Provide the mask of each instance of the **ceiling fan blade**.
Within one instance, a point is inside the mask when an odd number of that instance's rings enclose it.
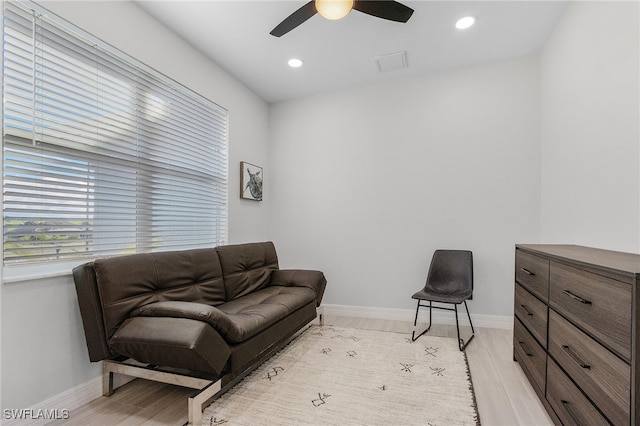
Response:
[[[317,13],[314,1],[309,1],[285,19],[269,33],[274,36],[279,37],[287,33],[303,23]]]
[[[353,9],[379,18],[399,22],[406,23],[412,15],[414,10],[396,1],[390,0],[355,0],[354,3]]]

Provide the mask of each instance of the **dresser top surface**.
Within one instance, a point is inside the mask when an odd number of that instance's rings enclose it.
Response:
[[[588,266],[607,269],[628,275],[633,275],[637,278],[640,278],[640,254],[629,253],[574,245],[538,244],[516,244],[516,248],[555,259],[568,261]]]

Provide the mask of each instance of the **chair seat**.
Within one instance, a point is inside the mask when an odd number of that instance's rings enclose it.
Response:
[[[448,303],[459,304],[466,300],[470,299],[472,296],[472,291],[465,291],[453,293],[446,293],[428,292],[423,289],[414,294],[412,297],[414,299],[431,301],[435,302]]]

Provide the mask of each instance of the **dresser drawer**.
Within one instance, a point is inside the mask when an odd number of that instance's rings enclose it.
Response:
[[[544,395],[546,366],[546,354],[544,350],[516,317],[514,320],[514,355],[516,359],[520,364],[523,370],[533,384],[538,387],[539,394]]]
[[[546,303],[548,301],[549,279],[549,261],[538,256],[525,252],[520,249],[516,249],[515,276],[516,281],[526,288],[541,299]]]
[[[547,305],[542,302],[518,284],[515,284],[515,303],[514,310],[516,315],[529,330],[542,346],[546,349],[547,341]]]
[[[581,331],[557,313],[550,309],[549,316],[549,353],[568,374],[574,381],[615,425],[628,425],[630,416],[630,366],[603,346]]]
[[[561,312],[590,334],[627,360],[631,359],[631,327],[632,289],[630,285],[605,277],[581,270],[556,262],[552,261],[550,265],[550,288],[549,303],[556,311]]]
[[[557,365],[553,360],[549,360],[548,365],[548,376],[553,378],[553,380],[548,380],[546,398],[558,417],[565,426],[602,425],[609,425],[607,421],[571,381]]]

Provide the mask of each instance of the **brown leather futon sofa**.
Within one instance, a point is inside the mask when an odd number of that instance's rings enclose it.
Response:
[[[325,276],[320,271],[298,270],[280,270],[274,245],[270,242],[221,246],[214,248],[127,255],[96,260],[74,268],[73,273],[89,354],[91,361],[104,361],[103,392],[107,396],[113,392],[113,372],[196,388],[200,392],[189,400],[189,423],[201,422],[202,404],[218,392],[223,391],[281,347],[303,328],[317,317],[326,284]]]

